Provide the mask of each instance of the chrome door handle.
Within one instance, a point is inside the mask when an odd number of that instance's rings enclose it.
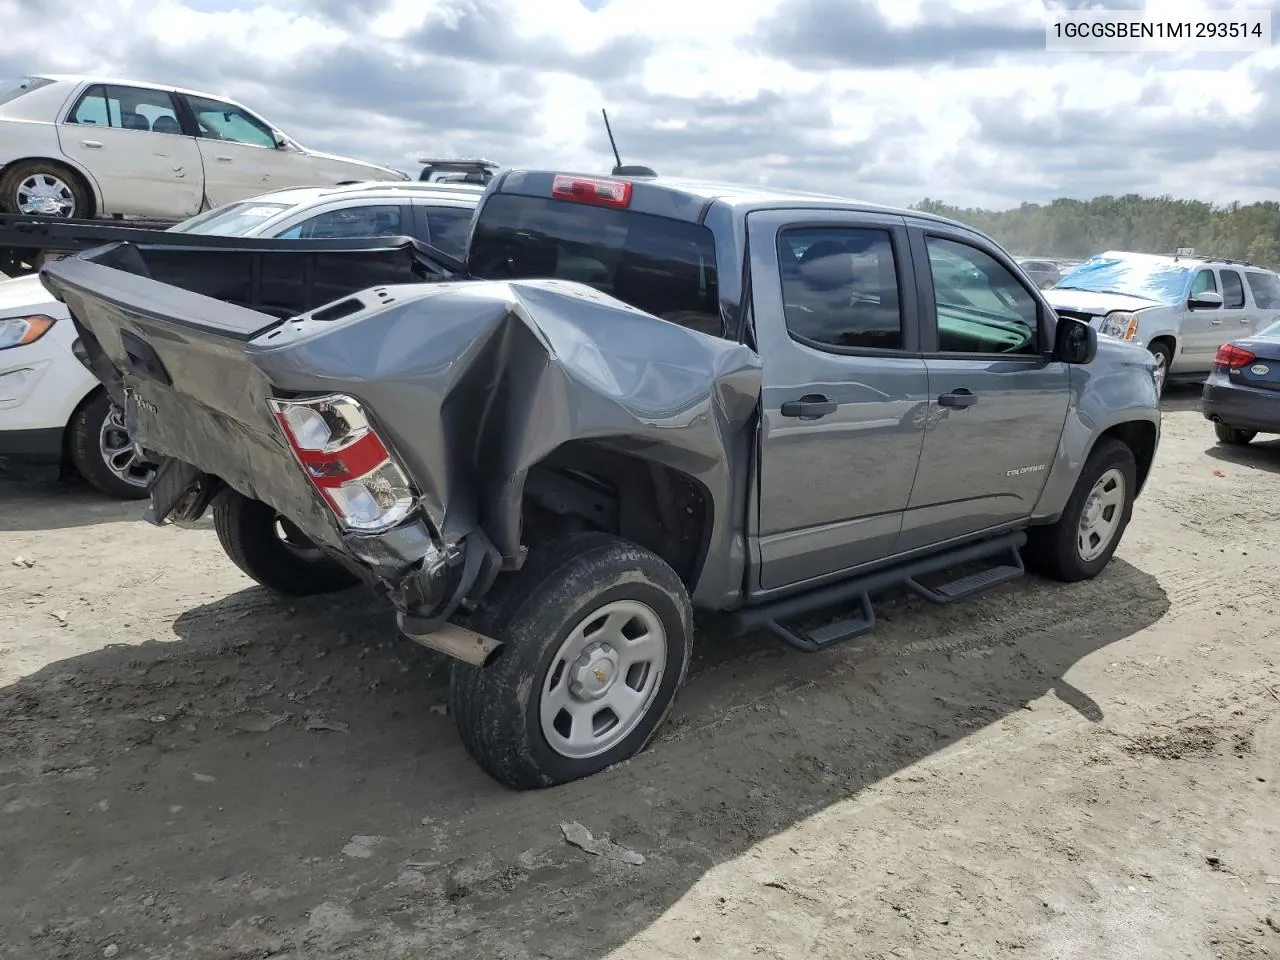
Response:
[[[1251,322],[1252,318],[1246,318],[1242,317],[1238,322],[1246,324]]]
[[[81,145],[87,148],[95,149],[99,149],[103,146],[102,142],[94,140],[85,139],[81,141]]]
[[[1220,325],[1224,322],[1220,319],[1210,321],[1212,325]]]
[[[936,400],[939,406],[957,409],[964,409],[977,403],[978,397],[966,388],[961,387],[949,393],[940,395]]]
[[[215,161],[222,163],[232,163],[232,157],[224,155],[220,155],[215,157]]]

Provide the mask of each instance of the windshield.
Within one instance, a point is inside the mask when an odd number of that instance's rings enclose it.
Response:
[[[1185,299],[1192,270],[1184,265],[1156,258],[1118,257],[1103,254],[1092,258],[1065,275],[1052,289],[1059,290],[1076,290],[1132,296],[1169,305],[1177,305]]]
[[[28,92],[53,83],[53,81],[45,78],[37,77],[27,77],[18,79],[0,79],[0,105],[7,103],[18,98]]]
[[[492,195],[480,212],[471,239],[467,266],[473,276],[483,279],[519,279],[552,278],[582,282],[652,315],[716,336],[722,335],[713,233],[705,226],[675,219],[567,201],[499,193]]]
[[[169,228],[169,232],[217,236],[243,236],[266,221],[291,208],[291,204],[254,201],[250,200],[218,207],[197,215]]]

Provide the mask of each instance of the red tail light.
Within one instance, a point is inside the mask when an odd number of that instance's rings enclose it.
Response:
[[[359,402],[344,394],[311,399],[270,401],[283,433],[308,478],[345,527],[364,532],[386,530],[399,522],[413,510],[416,497],[408,478],[372,427]]]
[[[1225,344],[1218,349],[1214,358],[1214,365],[1229,369],[1240,369],[1256,360],[1256,355],[1249,351],[1233,344]]]
[[[633,186],[630,182],[606,178],[582,177],[561,174],[555,176],[552,188],[552,196],[558,199],[615,208],[627,208],[630,204]]]

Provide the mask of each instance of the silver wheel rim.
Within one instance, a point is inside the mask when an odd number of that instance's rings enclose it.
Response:
[[[1163,387],[1166,376],[1166,359],[1163,352],[1153,350],[1152,355],[1155,361],[1156,368],[1155,373],[1155,385],[1158,392],[1162,392]]]
[[[102,461],[111,474],[127,484],[140,488],[147,488],[155,478],[156,466],[145,462],[140,458],[124,423],[123,410],[112,404],[100,430],[99,445]]]
[[[326,559],[325,554],[291,522],[278,514],[274,519],[273,526],[276,535],[284,547],[291,553],[303,561],[312,562]]]
[[[67,218],[73,217],[76,211],[74,194],[69,184],[60,178],[50,173],[36,173],[24,179],[18,186],[16,200],[19,212],[28,215],[40,215]]]
[[[1117,469],[1113,468],[1104,472],[1095,483],[1085,503],[1078,529],[1077,546],[1080,559],[1088,563],[1102,555],[1111,543],[1119,526],[1125,502],[1125,476]]]
[[[631,734],[652,706],[662,681],[667,654],[667,637],[660,618],[652,608],[638,601],[620,600],[605,605],[583,618],[569,633],[552,660],[540,695],[539,708],[542,734],[553,751],[570,759],[590,759],[607,752]]]

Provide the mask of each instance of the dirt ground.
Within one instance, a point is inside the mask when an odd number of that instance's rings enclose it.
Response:
[[[490,782],[464,755],[444,708],[445,661],[396,637],[386,608],[362,592],[292,606],[251,585],[222,555],[211,530],[154,529],[139,520],[140,506],[115,504],[79,487],[0,483],[0,956],[19,958],[504,958],[1043,958],[1047,959],[1280,958],[1280,439],[1235,452],[1216,446],[1191,390],[1171,390],[1157,466],[1116,560],[1096,582],[1066,587],[1030,578],[954,608],[889,597],[876,632],[823,655],[797,655],[764,638],[730,643],[705,626],[693,674],[665,734],[641,757],[590,780],[556,790],[516,795]],[[642,855],[640,866],[590,855],[566,843],[560,825],[571,820]]]

